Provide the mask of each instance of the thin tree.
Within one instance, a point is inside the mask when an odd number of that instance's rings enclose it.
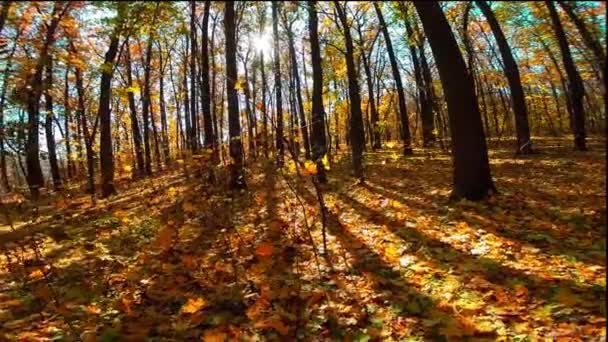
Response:
[[[39,156],[39,130],[40,98],[43,92],[42,73],[49,57],[49,52],[57,38],[55,33],[61,19],[70,7],[70,3],[62,1],[58,1],[54,3],[52,12],[50,16],[51,20],[46,26],[45,38],[41,48],[36,64],[26,80],[26,106],[28,115],[27,126],[27,140],[25,144],[26,158],[27,180],[31,195],[35,199],[39,197],[39,188],[43,186],[44,181]]]
[[[413,155],[413,150],[411,144],[411,136],[409,126],[409,122],[405,95],[398,65],[387,26],[380,8],[377,2],[373,3],[382,30],[392,71],[398,97],[398,104],[399,116],[401,124],[402,134],[402,138],[404,142],[404,149],[403,151],[404,155]]]
[[[208,26],[211,1],[205,1],[203,13],[201,47],[201,60],[202,84],[201,88],[202,98],[202,110],[204,123],[204,147],[207,149],[215,149],[214,144],[215,140],[213,132],[213,125],[211,113],[210,81],[209,72],[209,60],[208,56],[209,52],[208,45]]]
[[[493,33],[497,43],[503,62],[505,75],[508,81],[511,92],[511,96],[515,120],[515,124],[517,139],[517,154],[529,154],[533,152],[528,120],[528,116],[524,93],[517,64],[511,50],[506,38],[493,12],[488,4],[484,0],[479,0],[475,2],[486,18]]]
[[[338,1],[334,1],[335,6],[342,28],[345,40],[346,54],[346,61],[348,80],[348,89],[350,101],[350,130],[349,134],[351,144],[353,169],[355,177],[362,181],[364,180],[362,156],[365,141],[363,127],[360,93],[358,81],[357,71],[355,66],[354,47],[350,30],[350,25],[345,10]]]
[[[465,198],[471,200],[480,200],[496,191],[491,176],[484,133],[479,109],[472,82],[468,74],[464,61],[447,20],[438,3],[434,2],[415,2],[414,4],[421,20],[425,33],[428,38],[437,66],[444,91],[448,107],[449,124],[451,129],[454,170],[453,188],[451,198],[456,199]]]
[[[234,5],[234,1],[226,1],[225,6],[224,20],[225,42],[226,80],[226,88],[228,107],[228,112],[230,161],[229,167],[230,173],[230,189],[242,189],[246,188],[246,184],[244,176],[243,165],[242,143],[240,135],[241,131],[239,116],[238,94],[235,87],[237,80],[236,48],[236,26]]]
[[[276,146],[277,152],[276,161],[278,168],[283,165],[284,154],[283,133],[283,123],[282,102],[281,79],[281,71],[279,50],[280,50],[278,27],[278,6],[279,2],[273,0],[272,5],[273,36],[274,54],[274,79],[276,102],[275,101],[276,119]]]
[[[45,120],[45,129],[49,161],[54,189],[57,190],[61,189],[62,185],[62,181],[57,160],[56,145],[54,134],[53,123],[54,116],[53,109],[53,99],[52,95],[53,79],[53,58],[49,56],[46,68],[45,89],[46,87],[45,96],[46,113]]]
[[[316,9],[316,1],[308,1],[308,26],[310,38],[312,67],[313,79],[312,104],[312,119],[311,123],[312,127],[311,138],[312,160],[317,164],[317,180],[321,183],[327,183],[324,166],[322,160],[327,150],[325,127],[325,115],[322,96],[323,90],[323,75],[319,43],[318,30],[318,21]]]
[[[582,79],[574,63],[565,33],[554,4],[550,1],[545,1],[546,5],[549,11],[550,16],[553,28],[561,51],[563,64],[566,70],[568,87],[568,95],[570,99],[572,114],[571,122],[574,135],[574,142],[575,148],[581,151],[586,151],[585,114],[583,104],[584,88]]]

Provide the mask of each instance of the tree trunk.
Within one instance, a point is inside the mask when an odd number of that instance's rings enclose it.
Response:
[[[581,35],[585,44],[593,53],[597,63],[601,72],[602,80],[605,80],[606,56],[605,51],[601,44],[587,28],[585,24],[577,14],[576,14],[575,10],[576,2],[567,1],[558,1],[558,2],[562,9],[566,12],[569,17],[574,23]]]
[[[244,176],[243,165],[242,143],[240,138],[241,126],[240,128],[238,97],[237,91],[235,87],[237,79],[236,50],[237,46],[236,37],[236,27],[234,5],[234,1],[226,1],[225,6],[224,26],[225,32],[226,87],[228,106],[229,134],[230,140],[229,144],[231,161],[229,166],[230,174],[230,189],[242,189],[246,188],[246,184]]]
[[[65,141],[66,151],[67,167],[67,171],[68,179],[73,178],[76,174],[75,164],[74,163],[72,154],[71,137],[70,125],[72,124],[71,111],[69,100],[69,75],[70,67],[66,66],[65,76],[64,91],[64,121]]]
[[[144,159],[142,148],[142,141],[136,109],[132,76],[132,68],[129,43],[127,40],[126,45],[126,63],[128,88],[128,99],[130,114],[131,128],[135,150],[136,166],[134,173],[138,178],[146,174]]]
[[[334,3],[342,26],[345,40],[346,50],[346,60],[348,79],[348,86],[350,102],[350,130],[349,134],[351,143],[353,168],[354,176],[362,182],[364,178],[362,160],[362,156],[364,141],[364,137],[360,95],[356,67],[355,69],[354,48],[350,32],[350,28],[346,14],[339,2],[335,1]]]
[[[316,1],[308,1],[308,12],[309,16],[308,25],[310,39],[313,79],[312,106],[312,127],[311,142],[312,158],[317,166],[317,180],[321,183],[327,182],[324,166],[322,160],[327,151],[324,120],[325,114],[322,95],[323,89],[323,76],[319,43],[318,30],[318,22],[316,8]]]
[[[427,87],[424,83],[423,71],[416,51],[419,50],[421,54],[425,54],[423,50],[415,46],[412,41],[410,44],[410,53],[412,57],[412,61],[414,66],[414,72],[416,83],[418,90],[418,94],[420,105],[420,114],[422,126],[423,147],[431,147],[436,138],[433,133],[434,127],[434,123],[432,109],[427,98]],[[414,40],[416,38],[408,20],[406,18],[405,23],[406,30],[410,40]]]
[[[585,115],[583,105],[584,88],[582,80],[572,58],[567,39],[554,4],[550,1],[546,1],[553,27],[556,36],[561,50],[563,63],[565,67],[568,79],[568,89],[572,110],[572,127],[574,135],[574,142],[575,148],[581,151],[586,151]]]
[[[190,98],[190,111],[191,119],[190,117],[191,129],[189,138],[190,140],[190,145],[193,152],[197,152],[198,148],[198,127],[197,123],[198,119],[196,103],[196,55],[197,51],[196,42],[196,1],[191,0],[190,5],[191,5],[190,28],[190,42],[191,46],[190,57],[190,89],[191,93]]]
[[[255,156],[255,147],[254,124],[255,120],[254,118],[254,114],[251,107],[251,94],[249,86],[249,77],[247,63],[246,59],[243,63],[243,67],[245,76],[244,89],[246,112],[247,117],[248,139],[248,143],[249,155],[254,158]]]
[[[80,124],[82,128],[82,131],[85,144],[87,171],[87,185],[86,192],[90,194],[95,194],[94,171],[94,154],[92,146],[93,138],[88,129],[88,124],[86,119],[84,93],[84,88],[81,69],[76,66],[76,83],[78,98],[78,115]]]
[[[464,198],[471,200],[478,200],[486,197],[496,191],[492,181],[481,117],[471,80],[468,76],[467,69],[450,27],[438,3],[432,2],[417,2],[414,3],[429,41],[438,69],[448,106],[448,113],[451,131],[454,166],[454,180],[451,198],[455,199]]]
[[[161,137],[164,159],[165,166],[169,167],[170,159],[170,149],[168,135],[168,130],[166,110],[166,106],[164,90],[164,81],[166,64],[169,61],[164,61],[161,47],[160,42],[158,42],[159,50],[159,61],[160,65],[159,80],[159,105],[160,109],[161,129]]]
[[[412,155],[413,153],[411,142],[411,137],[409,127],[409,121],[407,111],[405,94],[402,83],[398,65],[394,52],[387,26],[378,3],[374,2],[373,4],[382,30],[389,58],[398,96],[398,103],[399,115],[402,128],[402,136],[404,143],[404,155]]]
[[[484,0],[477,0],[476,3],[486,18],[495,37],[503,62],[505,75],[508,81],[510,89],[514,115],[517,140],[517,154],[529,154],[533,152],[529,126],[527,109],[519,71],[517,64],[509,46],[506,38],[496,18],[489,5]]]
[[[142,95],[143,138],[144,138],[144,174],[148,176],[152,175],[151,159],[152,159],[151,155],[150,132],[149,134],[150,126],[150,111],[151,105],[150,82],[150,67],[152,51],[152,39],[150,36],[145,55],[145,60],[143,61],[144,69],[144,87]]]
[[[45,102],[46,108],[45,129],[46,137],[49,161],[54,190],[60,190],[62,187],[62,182],[57,159],[56,146],[53,128],[53,100],[51,92],[53,85],[53,62],[52,57],[49,57],[47,61],[46,69],[45,90]]]
[[[39,196],[39,188],[44,185],[44,181],[39,156],[39,126],[40,98],[43,92],[42,75],[44,67],[47,63],[47,58],[49,58],[49,51],[56,41],[55,32],[59,24],[60,19],[70,6],[70,3],[56,2],[51,15],[51,20],[47,27],[45,39],[35,66],[32,72],[26,80],[27,90],[26,89],[27,99],[26,107],[28,112],[27,133],[27,140],[25,145],[26,157],[27,179],[28,184],[32,198],[37,199]],[[66,6],[61,9],[61,5]]]
[[[113,74],[113,66],[118,51],[119,41],[119,36],[116,31],[111,38],[110,45],[104,59],[104,68],[102,68],[100,91],[100,96],[98,114],[100,122],[100,154],[101,178],[101,193],[102,197],[107,197],[116,193],[114,182],[114,164],[112,147],[111,126],[111,118],[110,101],[111,85]]]
[[[276,101],[275,107],[276,115],[276,138],[277,158],[276,162],[278,167],[282,167],[284,156],[284,149],[283,138],[284,140],[283,128],[282,97],[280,58],[279,52],[280,48],[278,30],[278,2],[273,1],[272,4],[273,38],[274,52],[274,75],[275,83],[274,81]]]
[[[202,97],[202,109],[204,124],[204,144],[205,148],[214,150],[215,148],[214,144],[215,140],[212,123],[210,91],[209,66],[209,61],[208,56],[209,52],[208,47],[208,25],[211,1],[205,1],[204,7],[202,27],[201,52],[202,85],[201,89]]]
[[[288,28],[288,39],[289,53],[291,61],[292,69],[292,74],[294,79],[295,87],[295,94],[297,106],[297,109],[299,116],[300,131],[302,136],[302,143],[305,149],[305,159],[311,159],[310,148],[310,142],[307,124],[306,116],[304,111],[301,87],[300,78],[297,61],[294,40],[293,31],[291,30],[291,26],[287,26],[287,23],[285,23]]]

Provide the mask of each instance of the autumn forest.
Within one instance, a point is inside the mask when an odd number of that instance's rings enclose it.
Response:
[[[606,341],[606,2],[594,1],[172,1],[9,1],[0,2],[0,341]]]

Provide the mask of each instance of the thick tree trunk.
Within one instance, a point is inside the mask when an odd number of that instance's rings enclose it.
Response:
[[[236,37],[236,27],[234,5],[234,1],[226,1],[225,6],[224,28],[225,32],[226,88],[228,107],[229,133],[230,140],[229,144],[230,148],[230,156],[231,158],[229,167],[230,173],[230,185],[231,189],[242,189],[246,188],[246,184],[244,176],[243,165],[242,143],[240,138],[241,126],[240,128],[238,97],[237,91],[235,87],[237,79],[236,50],[237,46]]]
[[[402,132],[402,136],[404,143],[404,155],[412,155],[413,153],[411,142],[411,136],[409,126],[409,121],[407,111],[406,100],[399,69],[397,61],[395,56],[387,26],[378,3],[374,2],[373,4],[382,30],[389,58],[398,96],[398,104],[399,114]]]
[[[454,166],[454,183],[451,197],[455,199],[464,198],[471,200],[478,200],[486,197],[496,191],[492,181],[481,117],[471,80],[468,76],[467,69],[450,27],[437,2],[416,2],[415,5],[432,49],[442,83],[448,106],[448,113],[451,130]]]
[[[572,109],[572,127],[574,135],[574,142],[575,148],[581,151],[586,151],[585,115],[583,105],[584,88],[582,80],[573,60],[564,31],[554,4],[550,1],[546,1],[555,34],[559,44],[562,55],[562,60],[565,67],[568,79],[568,91]]]
[[[338,15],[342,25],[346,48],[346,60],[348,79],[348,87],[350,103],[350,130],[349,134],[351,143],[353,168],[355,177],[362,181],[364,180],[362,155],[364,144],[364,137],[360,94],[357,73],[355,66],[354,51],[354,47],[349,29],[350,29],[347,17],[340,3],[336,1],[335,4]]]
[[[506,38],[496,18],[489,5],[484,0],[477,0],[476,3],[483,13],[488,22],[496,40],[503,62],[505,75],[508,81],[510,89],[514,115],[517,140],[517,154],[529,154],[533,152],[529,126],[527,109],[519,71],[517,64],[509,46]]]
[[[312,67],[313,77],[312,108],[312,127],[311,142],[312,158],[317,166],[317,172],[316,176],[318,181],[322,183],[327,182],[324,166],[322,160],[327,151],[325,131],[325,114],[322,95],[323,87],[323,74],[321,62],[321,58],[318,33],[318,22],[316,8],[316,1],[308,1],[308,26],[310,38]]]
[[[110,45],[104,59],[104,68],[102,68],[98,114],[100,122],[100,155],[101,177],[101,193],[102,197],[106,197],[116,193],[114,182],[114,164],[112,147],[111,126],[111,118],[110,101],[111,85],[113,74],[113,66],[118,51],[119,43],[119,36],[115,32],[111,38]]]
[[[280,48],[278,30],[278,2],[274,1],[272,3],[273,38],[274,50],[274,81],[276,101],[275,105],[276,119],[276,140],[277,158],[276,162],[278,167],[282,167],[284,158],[284,146],[283,142],[284,136],[283,132],[284,128],[282,108],[282,95],[281,76],[280,57],[279,52]]]
[[[48,57],[46,68],[45,89],[45,104],[46,108],[45,127],[46,138],[49,161],[54,190],[60,190],[62,187],[62,181],[57,160],[56,145],[53,128],[53,121],[54,117],[53,108],[53,98],[51,93],[53,85],[53,64],[52,57]]]

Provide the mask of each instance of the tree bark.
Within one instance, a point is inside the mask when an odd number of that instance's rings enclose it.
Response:
[[[325,114],[322,95],[323,87],[323,74],[321,62],[321,58],[318,33],[318,21],[316,9],[316,1],[308,1],[308,26],[310,38],[312,67],[313,77],[312,108],[312,123],[311,146],[312,158],[317,166],[317,180],[321,183],[327,182],[324,166],[322,160],[327,151],[325,125]]]
[[[398,65],[394,52],[387,26],[378,3],[374,2],[373,4],[382,30],[389,58],[398,96],[398,106],[402,132],[402,136],[404,143],[404,149],[403,151],[404,155],[413,155],[413,150],[411,144],[411,138],[409,126],[409,121],[407,111],[406,100]]]
[[[190,98],[190,110],[191,116],[190,121],[191,125],[191,129],[189,138],[192,151],[196,153],[198,150],[198,126],[197,124],[198,118],[196,102],[196,54],[197,50],[196,43],[196,28],[195,24],[196,20],[196,1],[191,0],[190,5],[191,5],[190,28],[190,42],[191,46],[190,57],[190,89],[191,93]]]
[[[27,100],[26,106],[28,115],[27,128],[27,140],[25,145],[26,157],[27,179],[28,184],[32,198],[37,199],[39,196],[39,188],[44,185],[44,181],[39,156],[39,126],[40,98],[43,92],[42,75],[44,67],[47,63],[47,58],[49,58],[49,51],[56,41],[55,32],[59,24],[60,19],[70,6],[69,3],[57,1],[54,5],[51,15],[51,20],[46,29],[45,40],[43,44],[37,61],[33,71],[26,80],[27,90],[26,88]]]
[[[477,0],[476,3],[486,18],[495,37],[503,62],[505,75],[508,81],[511,92],[511,96],[515,121],[517,141],[517,154],[529,154],[533,152],[528,119],[528,114],[523,90],[520,75],[517,64],[509,46],[506,38],[496,18],[489,5],[484,0]]]
[[[276,162],[278,167],[282,167],[284,156],[284,146],[283,142],[284,136],[283,130],[284,128],[282,108],[282,97],[281,76],[280,57],[279,52],[280,48],[278,30],[278,2],[274,1],[272,3],[273,38],[274,52],[274,81],[276,101],[275,105],[276,119],[276,137],[277,158]]]
[[[136,160],[136,167],[133,174],[139,177],[146,175],[142,145],[142,141],[137,114],[133,87],[132,72],[132,66],[130,54],[130,47],[127,39],[126,46],[126,52],[125,54],[126,58],[127,80],[129,89],[128,90],[128,99],[132,134]]]
[[[584,87],[582,80],[573,60],[564,31],[554,4],[550,1],[546,1],[552,23],[553,29],[559,44],[562,55],[562,60],[566,70],[568,81],[568,91],[572,109],[572,127],[574,135],[574,144],[576,149],[582,151],[586,151],[585,113],[583,106]]]
[[[118,51],[119,41],[119,37],[118,32],[113,32],[108,50],[105,55],[104,64],[102,69],[100,91],[98,114],[100,122],[100,155],[101,177],[101,197],[107,197],[116,193],[114,182],[114,164],[112,147],[111,126],[111,118],[110,99],[112,76],[113,78],[114,62]]]
[[[364,142],[364,137],[360,94],[357,73],[355,66],[354,51],[354,47],[346,14],[339,2],[335,1],[334,3],[341,23],[342,25],[346,48],[346,60],[348,79],[348,87],[350,102],[350,131],[349,133],[351,144],[353,169],[355,177],[362,181],[364,180],[362,157]]]
[[[575,25],[581,34],[583,40],[587,46],[593,53],[597,63],[601,72],[602,79],[605,80],[606,56],[605,51],[601,44],[588,29],[585,24],[580,17],[576,14],[575,9],[575,2],[567,1],[558,1],[559,4],[563,10],[564,10]]]
[[[225,6],[224,28],[225,30],[225,49],[226,71],[226,89],[228,105],[229,137],[230,155],[231,159],[229,167],[230,173],[230,185],[231,189],[246,189],[246,184],[243,169],[243,164],[242,143],[240,138],[241,126],[240,128],[238,97],[237,91],[235,87],[237,79],[236,50],[237,46],[236,37],[236,29],[234,5],[234,1],[226,1]]]
[[[438,69],[448,106],[448,113],[451,131],[454,167],[454,180],[451,198],[455,199],[464,198],[471,200],[480,200],[496,191],[492,181],[481,117],[471,80],[468,75],[467,69],[448,22],[438,4],[434,2],[418,2],[414,3],[429,41]]]
[[[209,52],[208,47],[208,26],[211,1],[205,1],[204,8],[202,26],[201,52],[202,84],[201,90],[202,96],[202,109],[204,124],[204,144],[205,148],[214,150],[215,148],[214,144],[215,140],[212,123],[209,77],[209,61],[208,56]]]
[[[150,82],[150,76],[152,48],[152,39],[150,36],[145,54],[145,60],[143,61],[144,69],[144,77],[142,99],[143,134],[144,142],[144,175],[148,176],[152,175],[150,134],[150,111],[151,105]]]
[[[53,98],[51,93],[53,85],[53,62],[52,57],[48,57],[46,68],[45,89],[45,104],[46,108],[45,127],[48,154],[50,167],[54,190],[60,190],[62,187],[62,181],[57,160],[56,145],[53,129],[53,121],[54,117],[53,110]]]

